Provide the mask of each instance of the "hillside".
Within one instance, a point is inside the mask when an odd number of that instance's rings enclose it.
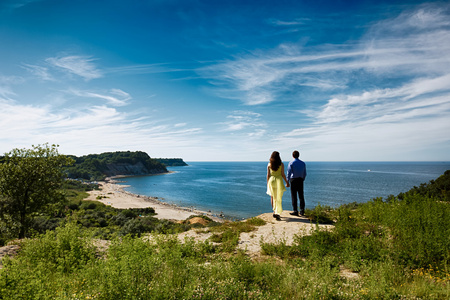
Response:
[[[156,158],[154,159],[162,163],[167,167],[182,166],[188,166],[188,164],[184,162],[182,158]]]
[[[164,164],[157,160],[150,157],[147,153],[139,151],[133,152],[127,151],[119,152],[108,152],[100,154],[92,154],[79,157],[73,156],[69,156],[75,160],[74,165],[66,168],[65,170],[69,178],[74,178],[90,180],[102,180],[107,177],[122,175],[130,175],[130,176],[155,174],[168,172]]]

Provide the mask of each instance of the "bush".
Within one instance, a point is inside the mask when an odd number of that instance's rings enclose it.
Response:
[[[322,206],[319,204],[312,210],[306,209],[305,214],[313,223],[326,224],[332,224],[334,223],[332,214],[333,210],[331,207],[326,206]]]
[[[83,201],[80,207],[80,209],[91,210],[92,210],[96,209],[97,205],[97,203],[93,201]]]
[[[79,209],[79,205],[75,203],[72,203],[68,205],[68,208],[71,210],[77,210]]]
[[[138,236],[136,237],[140,237],[142,233],[147,232],[146,228],[142,222],[138,219],[130,219],[123,225],[119,233],[120,236],[130,235],[133,237]]]
[[[60,224],[61,223],[61,219],[57,218],[52,218],[45,216],[37,216],[32,219],[31,227],[31,231],[32,230],[38,233],[44,233],[48,230],[55,230]]]

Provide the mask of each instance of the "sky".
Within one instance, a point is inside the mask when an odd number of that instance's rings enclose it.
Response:
[[[77,156],[114,151],[143,151],[155,158],[175,157],[190,161],[268,161],[272,151],[279,151],[284,162],[290,160],[292,151],[298,149],[304,161],[450,161],[450,2],[341,0],[292,1],[123,0],[0,0],[0,153],[46,143],[59,145],[59,153]]]

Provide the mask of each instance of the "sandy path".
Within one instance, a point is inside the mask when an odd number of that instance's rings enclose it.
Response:
[[[273,244],[285,243],[287,245],[292,245],[296,235],[301,236],[308,235],[317,228],[317,224],[312,224],[310,220],[304,217],[298,217],[289,215],[290,211],[284,211],[281,215],[281,221],[277,221],[273,218],[272,213],[268,213],[262,214],[256,217],[265,220],[266,224],[261,226],[257,226],[255,230],[249,233],[244,232],[240,234],[239,241],[237,248],[245,251],[251,258],[261,257],[261,242]],[[206,233],[207,229],[192,229],[184,233],[178,234],[178,238],[182,241],[186,238],[193,238],[197,241],[206,241],[213,233]],[[333,225],[318,224],[320,230],[332,228]]]

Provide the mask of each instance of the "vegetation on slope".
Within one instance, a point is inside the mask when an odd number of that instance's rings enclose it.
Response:
[[[433,197],[445,201],[450,202],[450,170],[446,170],[444,174],[439,177],[435,180],[432,180],[428,183],[423,183],[418,187],[414,186],[411,190],[405,193],[400,193],[398,196],[399,199],[404,199],[408,195],[412,195],[417,194],[428,197]]]
[[[156,158],[154,159],[162,163],[167,167],[182,166],[187,166],[188,164],[184,162],[182,158]]]
[[[128,151],[122,152],[118,152],[108,152],[100,154],[92,154],[79,157],[73,156],[69,156],[75,160],[74,165],[66,168],[67,177],[72,178],[76,178],[90,180],[103,180],[105,177],[121,175],[144,175],[168,172],[164,164],[150,157],[147,153],[139,151],[133,152]]]

